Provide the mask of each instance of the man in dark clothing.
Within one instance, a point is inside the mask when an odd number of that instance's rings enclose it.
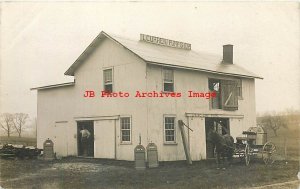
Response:
[[[81,136],[81,143],[83,150],[83,156],[87,156],[88,154],[88,141],[90,137],[91,134],[90,133],[84,126],[83,128],[80,132]]]

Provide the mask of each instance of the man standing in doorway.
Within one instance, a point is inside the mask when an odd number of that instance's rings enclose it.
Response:
[[[88,154],[88,142],[91,134],[90,133],[84,126],[80,132],[81,136],[81,142],[83,150],[83,155],[85,158]]]

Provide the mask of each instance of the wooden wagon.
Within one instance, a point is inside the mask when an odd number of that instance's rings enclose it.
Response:
[[[276,147],[274,143],[270,142],[267,141],[267,134],[261,126],[256,126],[258,127],[250,127],[247,131],[243,131],[243,136],[237,137],[236,138],[237,142],[235,144],[235,149],[234,153],[236,157],[237,155],[242,160],[244,160],[246,165],[248,166],[252,157],[261,157],[265,163],[266,164],[270,164],[274,163],[275,159],[274,160],[274,155],[276,152]]]

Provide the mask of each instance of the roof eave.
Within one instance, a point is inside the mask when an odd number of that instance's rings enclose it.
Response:
[[[231,73],[220,72],[211,70],[204,69],[191,67],[184,66],[180,66],[171,64],[161,63],[149,61],[146,61],[147,63],[155,65],[166,66],[176,68],[191,70],[201,71],[204,72],[217,74],[224,75],[234,76],[239,77],[250,78],[259,79],[263,79],[262,77],[254,75],[247,75]]]
[[[40,87],[30,88],[30,90],[40,90],[47,89],[56,88],[60,87],[71,86],[75,85],[75,82],[65,82],[67,83],[63,83],[51,85],[42,86]]]
[[[81,54],[75,61],[68,69],[64,74],[65,75],[74,76],[74,72],[76,68],[84,58],[88,52],[92,47],[98,40],[100,37],[106,34],[107,35],[105,32],[101,31],[86,48]]]
[[[99,40],[101,40],[101,36],[108,38],[116,43],[120,45],[138,57],[144,61],[146,61],[143,58],[134,52],[118,41],[103,31],[101,31],[98,35],[91,43],[81,54],[75,61],[68,69],[64,74],[65,75],[74,76],[74,73],[77,67],[85,58],[85,57],[89,51],[89,50],[93,50],[93,45]]]

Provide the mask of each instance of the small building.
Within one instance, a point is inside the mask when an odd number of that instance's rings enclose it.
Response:
[[[43,142],[49,138],[54,142],[54,151],[59,156],[81,156],[83,152],[80,136],[80,131],[84,126],[91,134],[88,150],[88,156],[98,158],[106,158],[122,160],[134,160],[134,149],[141,137],[141,143],[145,146],[152,141],[157,145],[159,161],[165,161],[186,160],[181,134],[186,134],[188,148],[193,161],[213,157],[213,150],[210,144],[206,142],[206,134],[211,129],[215,129],[222,133],[230,133],[234,138],[250,127],[256,125],[255,94],[255,79],[260,77],[237,65],[233,60],[233,45],[223,45],[223,57],[199,52],[192,50],[191,44],[178,41],[141,34],[139,41],[108,34],[102,31],[69,68],[64,74],[75,78],[73,82],[34,88],[37,92],[37,146],[42,149]],[[178,124],[179,119],[191,129],[184,127],[185,133],[181,133]]]

